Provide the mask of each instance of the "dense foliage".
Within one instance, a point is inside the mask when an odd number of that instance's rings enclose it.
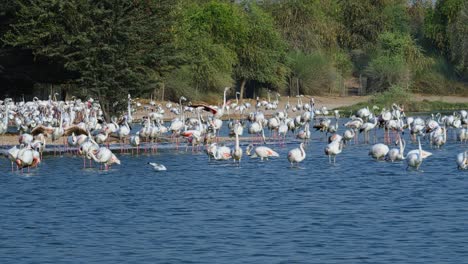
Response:
[[[266,89],[293,96],[300,94],[343,93],[346,83],[366,78],[367,92],[382,92],[396,86],[409,91],[440,93],[466,93],[468,78],[468,3],[463,0],[295,0],[242,1],[172,0],[104,0],[100,1],[82,0],[4,0],[0,8],[0,82],[6,93],[18,96],[22,94],[31,95],[35,92],[34,87],[58,87],[62,95],[92,96],[102,101],[106,113],[123,109],[126,94],[174,100],[183,94],[191,100],[217,101],[224,86],[231,86],[243,96],[259,96]]]

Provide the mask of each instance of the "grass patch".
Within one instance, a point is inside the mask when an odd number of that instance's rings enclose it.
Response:
[[[354,113],[358,110],[365,107],[369,106],[369,108],[375,105],[379,107],[379,109],[384,109],[382,108],[391,109],[391,104],[395,103],[401,106],[404,106],[405,112],[422,112],[445,111],[451,111],[464,109],[468,109],[468,103],[452,103],[440,101],[428,101],[430,100],[417,101],[413,100],[413,95],[409,92],[402,88],[398,86],[394,86],[387,91],[375,95],[367,102],[362,102],[351,106],[343,107],[338,108],[345,112],[350,112]]]

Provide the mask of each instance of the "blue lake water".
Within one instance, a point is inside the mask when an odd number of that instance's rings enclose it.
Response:
[[[434,153],[421,166],[421,171],[407,171],[405,163],[375,162],[368,156],[369,144],[348,145],[338,157],[335,165],[330,165],[322,150],[326,144],[315,131],[306,151],[307,157],[298,168],[291,168],[286,158],[288,150],[298,146],[297,141],[282,147],[270,144],[282,157],[263,162],[244,156],[239,168],[230,161],[209,161],[204,153],[194,153],[161,148],[157,154],[119,155],[122,165],[113,167],[108,171],[101,171],[97,168],[82,169],[82,159],[68,155],[61,157],[46,156],[40,167],[28,173],[10,172],[10,162],[4,158],[0,159],[0,216],[0,263],[459,263],[468,262],[468,173],[456,169],[455,155],[468,147],[452,141],[439,150],[433,150],[425,143],[423,148]],[[165,172],[155,172],[146,162],[160,162],[169,169]],[[408,143],[407,150],[415,149],[416,145]]]

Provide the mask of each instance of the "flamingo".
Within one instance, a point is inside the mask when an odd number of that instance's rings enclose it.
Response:
[[[4,135],[7,131],[8,127],[8,123],[9,109],[9,103],[8,105],[7,100],[5,100],[5,112],[1,123],[0,124],[0,135]]]
[[[231,151],[229,147],[223,146],[218,146],[217,143],[213,143],[208,147],[207,151],[207,155],[208,154],[210,158],[214,158],[216,160],[227,160],[231,158],[232,158]]]
[[[7,154],[9,159],[10,159],[11,163],[12,172],[14,171],[14,167],[13,164],[15,163],[19,152],[21,147],[22,149],[23,147],[23,145],[20,146],[20,148],[19,149],[16,145],[14,146],[8,150]]]
[[[288,160],[291,164],[291,166],[294,166],[294,164],[297,164],[305,159],[306,155],[304,148],[304,143],[299,144],[299,148],[295,148],[289,151],[288,154]]]
[[[140,135],[139,137],[140,132],[138,131],[136,134],[130,137],[130,143],[132,146],[137,148],[137,154],[139,153],[140,139]],[[132,149],[132,155],[133,153],[133,147]]]
[[[109,149],[105,147],[102,147],[98,149],[96,153],[92,151],[87,154],[96,162],[102,164],[104,164],[105,168],[105,170],[108,170],[109,166],[115,163],[120,165],[120,161]]]
[[[39,134],[36,138],[31,144],[31,146],[32,148],[40,153],[40,157],[42,160],[42,154],[44,150],[46,145],[46,141],[44,136],[43,134]]]
[[[458,154],[457,157],[457,161],[458,169],[463,170],[468,169],[468,151],[464,151],[464,152]]]
[[[166,171],[167,169],[164,165],[156,163],[150,162],[146,163],[150,165],[151,165],[155,171]]]
[[[29,167],[33,167],[37,166],[40,162],[39,154],[32,150],[30,145],[27,145],[18,151],[16,162],[17,166],[22,169],[26,167],[27,167],[29,171]]]
[[[459,132],[458,136],[461,143],[466,143],[468,140],[468,128],[461,128],[459,131]]]
[[[333,162],[335,165],[336,161],[336,155],[340,154],[342,152],[343,142],[340,140],[334,140],[325,147],[325,153],[329,158],[329,163],[331,163],[331,159],[333,156]]]
[[[446,143],[447,137],[446,127],[444,126],[438,128],[432,132],[431,133],[431,143],[438,148],[440,148]]]
[[[109,128],[105,127],[103,132],[105,133],[100,133],[95,136],[95,139],[96,143],[101,144],[105,144],[108,139],[110,132]]]
[[[33,140],[33,136],[30,134],[24,133],[19,136],[19,144],[23,144],[26,145],[31,144]]]
[[[405,139],[399,138],[397,142],[399,145],[399,150],[398,148],[394,148],[390,149],[386,156],[386,159],[391,161],[391,162],[403,160],[405,159],[404,152],[406,145]]]
[[[387,145],[380,143],[379,143],[372,146],[370,152],[369,150],[369,155],[373,157],[372,158],[379,160],[383,159],[387,154],[389,152],[389,148]]]
[[[230,88],[231,87],[226,87],[224,88],[223,99],[223,104],[221,108],[217,108],[203,104],[192,105],[192,107],[196,108],[197,107],[202,107],[203,109],[204,110],[212,113],[214,118],[219,119],[224,115],[224,111],[226,110],[226,96],[227,92]]]
[[[235,126],[234,130],[235,136],[235,145],[234,150],[233,150],[231,155],[232,155],[233,160],[238,162],[239,165],[240,163],[243,152],[239,145],[239,129],[238,131],[239,126],[241,126],[238,122]]]
[[[123,152],[123,143],[124,145],[127,138],[130,133],[131,128],[128,123],[127,121],[127,117],[124,117],[123,122],[122,120],[121,124],[116,132],[119,138],[119,140],[121,147],[121,152]]]
[[[256,121],[252,123],[251,123],[248,129],[248,133],[251,134],[259,135],[258,137],[263,139],[263,142],[265,142],[265,139],[263,127],[261,123],[261,122]]]
[[[359,109],[356,114],[356,116],[357,116],[363,119],[364,120],[368,120],[368,119],[371,114],[371,113],[368,106],[367,107]]]
[[[407,169],[410,167],[414,168],[417,170],[418,170],[422,163],[424,159],[432,155],[432,153],[424,151],[422,149],[420,141],[420,139],[418,136],[418,150],[413,150],[409,152],[408,153],[406,158],[407,164]]]
[[[367,122],[362,125],[359,130],[360,133],[364,132],[364,139],[365,143],[369,143],[369,132],[376,127],[377,123],[377,118],[374,118],[372,124],[371,122]]]
[[[90,157],[89,153],[97,152],[98,148],[99,150],[99,145],[92,139],[91,135],[88,135],[88,139],[80,145],[78,152],[79,154],[83,156],[83,168],[87,167],[86,166],[86,158],[90,159],[91,160],[91,155]],[[90,160],[90,163],[91,165],[91,161]]]
[[[311,135],[311,133],[309,129],[309,123],[307,123],[304,125],[304,129],[299,131],[296,137],[300,139],[304,140],[304,142],[306,142],[310,139]]]
[[[267,147],[263,146],[256,147],[254,150],[255,153],[252,156],[251,152],[254,147],[253,144],[249,144],[247,147],[246,152],[246,154],[252,158],[259,157],[263,161],[264,159],[268,160],[268,158],[273,157],[279,157],[279,154],[273,150]]]
[[[343,140],[345,144],[354,138],[356,134],[355,132],[356,131],[352,129],[348,129],[344,132],[343,136]]]

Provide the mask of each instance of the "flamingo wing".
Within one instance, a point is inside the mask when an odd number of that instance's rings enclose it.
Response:
[[[207,105],[201,104],[197,104],[199,105],[191,105],[191,107],[196,108],[200,107],[205,111],[210,112],[214,115],[216,115],[218,111],[218,110],[214,108]]]
[[[36,126],[31,132],[32,135],[35,136],[42,133],[42,134],[47,133],[45,134],[49,134],[53,133],[53,128],[49,128],[42,125],[38,125],[40,126]]]
[[[67,128],[66,127],[64,134],[66,136],[72,135],[73,133],[78,136],[79,135],[88,135],[88,132],[84,129],[78,126],[71,126]]]

